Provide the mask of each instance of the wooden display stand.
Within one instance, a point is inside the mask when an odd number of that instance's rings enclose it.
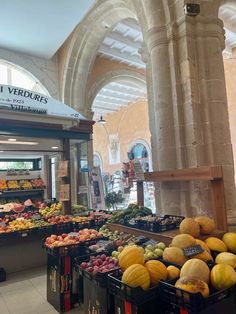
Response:
[[[226,232],[228,228],[227,225],[227,220],[225,200],[224,192],[223,171],[222,166],[209,166],[205,167],[193,168],[185,169],[181,169],[166,171],[152,172],[148,172],[144,173],[145,181],[158,182],[171,182],[192,181],[196,180],[201,181],[210,181],[210,186],[212,198],[212,202],[214,219],[216,224],[216,229],[222,231]],[[138,205],[143,205],[144,201],[143,190],[143,181],[139,181],[137,184],[137,193]]]

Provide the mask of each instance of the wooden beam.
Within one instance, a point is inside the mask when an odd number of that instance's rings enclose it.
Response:
[[[157,241],[161,241],[168,245],[170,244],[174,236],[180,234],[179,229],[161,232],[160,233],[156,233],[138,229],[127,227],[119,224],[109,223],[107,225],[110,230],[113,231],[117,230],[117,231],[126,233],[137,236],[144,236],[150,239],[153,239]],[[221,238],[222,236],[225,232],[223,231],[216,230],[210,235],[216,237]],[[202,235],[198,238],[203,240],[209,237],[209,235],[205,235],[205,236]]]
[[[184,169],[180,169],[165,171],[151,172],[147,172],[144,174],[145,178],[145,181],[163,182],[184,181],[200,180],[207,181],[211,181],[217,179],[223,178],[222,166],[213,166],[209,167],[205,166],[207,167],[203,167]]]

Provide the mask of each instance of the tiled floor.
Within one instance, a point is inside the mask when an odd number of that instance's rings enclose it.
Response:
[[[9,275],[6,282],[0,283],[0,314],[54,314],[59,313],[46,301],[46,276],[45,269],[34,269],[26,272],[17,273]],[[73,310],[66,314],[82,314],[83,310],[75,309]]]

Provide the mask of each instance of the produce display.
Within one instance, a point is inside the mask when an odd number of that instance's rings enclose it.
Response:
[[[83,262],[79,265],[81,269],[85,270],[93,276],[96,276],[98,272],[99,273],[106,273],[119,268],[118,265],[118,261],[113,259],[114,258],[104,255],[106,254],[102,254],[100,255],[94,256],[90,256],[90,258],[88,262]]]
[[[45,188],[45,184],[43,180],[40,178],[36,178],[38,179],[34,179],[14,180],[9,180],[1,179],[0,182],[0,191],[5,191],[9,190],[12,191],[16,190],[16,191],[21,189],[24,190],[39,189]]]
[[[72,210],[72,214],[79,214],[84,212],[87,211],[87,207],[83,206],[84,205],[75,204],[74,205],[73,204],[71,208]]]
[[[45,243],[45,245],[49,248],[72,245],[73,244],[77,244],[81,242],[87,241],[95,239],[98,239],[102,237],[102,234],[98,231],[94,229],[88,229],[86,228],[81,230],[77,233],[69,234],[65,233],[61,235],[50,235],[52,236],[46,238]]]
[[[111,216],[108,222],[124,224],[125,220],[130,220],[139,217],[150,215],[152,214],[152,211],[150,209],[143,206],[139,206],[134,204],[131,204],[127,209],[123,210],[115,211]]]
[[[44,207],[40,209],[39,208],[39,212],[42,216],[47,218],[57,214],[60,214],[63,208],[62,203],[60,202],[56,203],[54,203],[49,206]]]
[[[17,219],[13,221],[9,222],[9,227],[10,227],[12,231],[17,231],[26,229],[30,229],[35,227],[35,224],[28,220],[22,218],[18,218],[20,219]]]
[[[70,216],[66,215],[61,215],[57,216],[57,215],[55,216],[45,217],[46,221],[50,224],[52,225],[57,224],[61,224],[65,223],[73,221],[72,220],[72,218]]]

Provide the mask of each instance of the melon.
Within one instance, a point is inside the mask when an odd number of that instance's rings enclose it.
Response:
[[[203,250],[205,250],[209,253],[211,253],[209,248],[205,242],[199,239],[196,239],[196,244],[201,246]]]
[[[119,253],[118,260],[119,264],[122,270],[123,271],[124,271],[130,266],[134,264],[139,264],[144,265],[144,256],[143,249],[134,245],[130,246],[128,246],[124,248],[120,254]]]
[[[228,232],[223,235],[222,239],[225,244],[230,252],[235,253],[236,253],[236,233],[230,232]]]
[[[145,266],[149,273],[150,277],[150,281],[152,285],[158,284],[157,283],[161,280],[166,280],[167,276],[167,269],[165,265],[161,262],[156,260],[151,260],[147,262],[146,262]]]
[[[188,234],[196,238],[197,237],[199,236],[200,232],[200,225],[192,218],[185,218],[181,223],[179,229],[181,234]]]
[[[229,265],[223,264],[218,264],[214,266],[211,271],[211,283],[214,288],[218,290],[226,289],[236,284],[236,273],[233,267]]]
[[[144,290],[148,290],[150,286],[150,276],[148,270],[143,266],[139,264],[133,264],[124,271],[126,272],[123,273],[121,281],[126,284],[133,288],[137,287],[141,287]]]
[[[203,234],[211,234],[215,229],[215,224],[214,220],[206,216],[198,216],[200,217],[196,217],[195,220],[200,226],[200,233]]]
[[[180,272],[179,268],[178,268],[175,266],[171,265],[167,267],[167,279],[169,280],[173,280],[179,278]]]
[[[168,262],[171,263],[179,265],[183,265],[187,260],[187,258],[185,257],[182,249],[175,247],[174,247],[165,248],[165,249],[163,253],[163,259]]]
[[[213,259],[210,253],[205,250],[204,252],[197,254],[190,258],[194,258],[199,259],[205,262],[213,262]]]
[[[175,287],[191,293],[201,293],[204,298],[205,296],[205,298],[209,296],[209,288],[207,283],[194,277],[182,277],[175,283]]]
[[[207,283],[208,285],[210,276],[210,271],[208,265],[204,262],[201,260],[193,258],[193,259],[188,260],[182,267],[180,273],[180,277],[194,277]]]
[[[221,253],[216,256],[215,263],[218,264],[226,264],[232,266],[234,268],[236,268],[236,255],[232,253],[227,252],[223,252]]]
[[[215,237],[210,237],[205,240],[205,241],[207,245],[210,249],[210,250],[218,252],[225,252],[227,251],[227,247],[223,241]]]
[[[195,239],[190,235],[188,234],[182,234],[175,236],[172,240],[172,241],[170,245],[172,247],[176,247],[181,249],[195,245],[196,243]]]

